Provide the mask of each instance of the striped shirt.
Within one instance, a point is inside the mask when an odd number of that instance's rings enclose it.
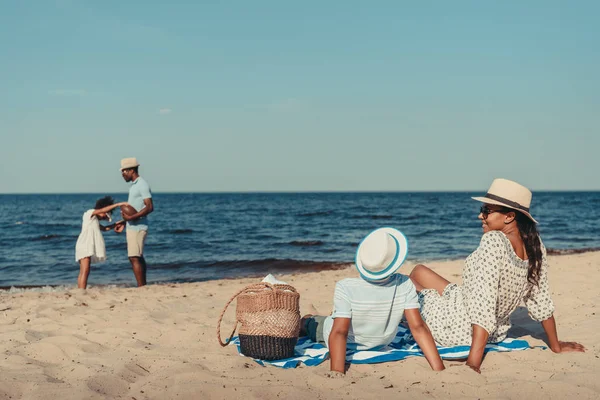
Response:
[[[366,350],[390,344],[394,338],[405,309],[419,309],[418,297],[415,286],[407,276],[399,274],[394,274],[383,283],[372,283],[359,278],[348,278],[338,282],[335,289],[334,298],[334,309],[332,315],[326,318],[323,325],[323,337],[327,345],[335,318],[351,318],[347,344],[348,349]]]

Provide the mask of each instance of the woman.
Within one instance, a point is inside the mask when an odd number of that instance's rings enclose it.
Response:
[[[551,350],[555,353],[586,350],[582,345],[574,342],[562,342],[558,340],[555,322],[553,315],[554,307],[548,290],[546,250],[539,237],[535,220],[529,212],[532,194],[528,189],[518,183],[504,179],[495,179],[484,197],[472,198],[483,203],[478,217],[481,221],[484,234],[478,248],[467,258],[463,272],[463,285],[453,284],[423,265],[416,265],[410,276],[420,294],[421,312],[436,341],[443,346],[471,345],[467,365],[479,373],[486,343],[500,342],[505,339],[510,326],[510,316],[523,300],[532,318],[541,322],[546,333]]]

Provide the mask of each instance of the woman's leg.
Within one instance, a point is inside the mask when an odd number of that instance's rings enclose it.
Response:
[[[411,279],[416,288],[417,292],[419,292],[424,289],[436,289],[441,296],[443,291],[450,282],[441,276],[424,265],[420,264],[415,266],[410,275],[410,279]]]
[[[78,288],[86,289],[87,285],[87,282],[90,271],[91,262],[91,258],[90,257],[86,257],[79,260],[80,266],[80,270],[78,278]]]

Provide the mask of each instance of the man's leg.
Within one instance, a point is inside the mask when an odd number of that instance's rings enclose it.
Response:
[[[147,266],[143,254],[143,252],[147,231],[140,231],[128,230],[127,235],[128,255],[137,283],[138,287],[146,285],[146,274]]]
[[[144,257],[129,257],[130,262],[132,266],[133,272],[137,282],[137,286],[140,287],[146,285],[146,263]]]

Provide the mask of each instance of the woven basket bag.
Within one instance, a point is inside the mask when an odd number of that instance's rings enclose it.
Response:
[[[294,348],[297,342],[300,328],[299,295],[293,286],[263,282],[247,286],[232,297],[225,306],[219,318],[217,326],[217,337],[221,346],[226,346],[234,336],[238,323],[241,324],[239,332],[240,349],[242,354],[253,358],[265,360],[273,360],[294,357]],[[229,338],[225,343],[221,340],[220,327],[222,319],[230,303],[237,298],[236,317],[236,324]]]

